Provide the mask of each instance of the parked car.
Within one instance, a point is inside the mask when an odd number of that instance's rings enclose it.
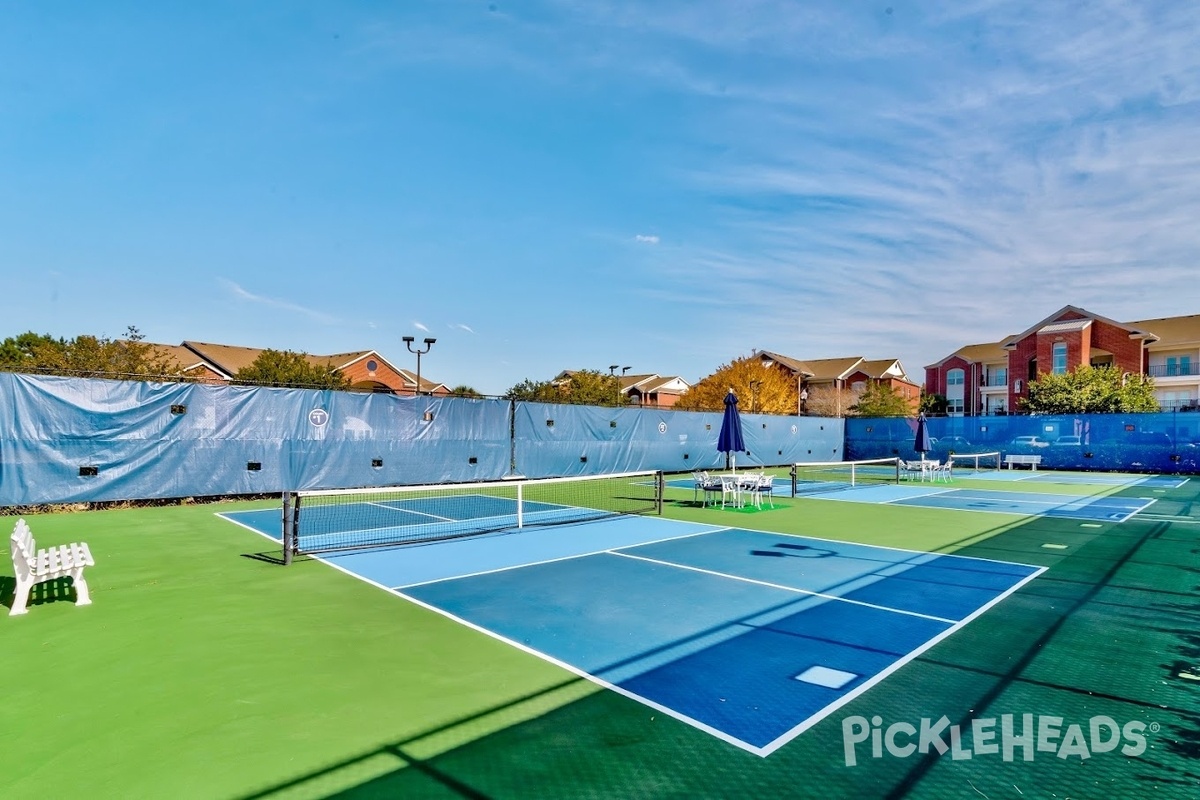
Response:
[[[1061,436],[1052,443],[1052,446],[1073,446],[1077,447],[1082,445],[1081,438],[1080,436],[1072,435]]]
[[[1035,435],[1027,435],[1023,436],[1018,436],[1013,439],[1010,444],[1015,447],[1022,447],[1041,448],[1050,446],[1050,442]]]
[[[963,437],[959,436],[943,436],[932,441],[936,448],[942,450],[950,450],[961,453],[972,446],[970,441]]]

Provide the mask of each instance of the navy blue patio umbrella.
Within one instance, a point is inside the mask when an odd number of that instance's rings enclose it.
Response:
[[[925,454],[933,449],[931,438],[928,431],[927,420],[925,414],[921,413],[918,418],[914,446],[914,451],[921,453],[921,459],[925,461]]]
[[[737,406],[738,400],[731,387],[724,400],[724,411],[717,444],[717,451],[727,455],[732,470],[736,472],[736,462],[734,454],[738,452],[747,452],[743,437],[741,421]]]

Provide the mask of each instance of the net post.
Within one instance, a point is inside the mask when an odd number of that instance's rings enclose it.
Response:
[[[900,459],[897,457],[894,464],[895,471],[894,476],[894,482],[899,485],[900,479]]]
[[[791,495],[793,498],[797,496],[798,490],[798,472],[796,464],[793,463],[790,468],[791,488]]]
[[[293,493],[285,491],[282,497],[282,532],[281,537],[283,550],[282,554],[283,564],[286,566],[291,564],[293,559],[294,520],[292,512],[293,506]]]
[[[517,506],[517,528],[520,529],[524,527],[524,518],[523,514],[524,510],[524,483],[518,483],[516,487],[517,492],[516,496]]]
[[[655,495],[655,511],[657,515],[661,516],[663,512],[663,502],[665,491],[665,478],[664,471],[660,470],[656,472],[655,479],[656,486]]]

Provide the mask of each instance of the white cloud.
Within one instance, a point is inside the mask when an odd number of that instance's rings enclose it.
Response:
[[[458,323],[451,325],[451,327],[473,334],[476,332],[472,328],[464,324]]]
[[[635,236],[635,242],[657,245],[660,241],[660,237],[656,235],[647,235],[639,234]]]
[[[222,278],[218,278],[218,282],[237,299],[304,315],[323,324],[335,324],[338,320],[333,316],[327,313],[308,308],[290,301],[254,294],[235,282]]]
[[[413,321],[412,325],[419,330],[428,333],[430,329],[425,325],[418,321]]]

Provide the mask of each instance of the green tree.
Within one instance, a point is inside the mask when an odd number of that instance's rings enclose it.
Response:
[[[349,382],[345,375],[328,363],[316,363],[303,353],[266,349],[249,365],[239,370],[234,376],[233,383],[240,385],[254,385],[280,387],[343,389],[349,388]]]
[[[181,378],[179,365],[143,341],[144,337],[134,325],[128,327],[125,337],[116,339],[86,335],[81,335],[71,340],[55,339],[48,334],[25,333],[5,340],[0,345],[0,369],[7,371],[25,371],[48,374],[142,380],[164,377]]]
[[[922,390],[919,407],[919,412],[929,415],[945,415],[948,410],[948,399],[943,395],[934,393],[929,395]]]
[[[913,412],[910,402],[902,396],[891,386],[886,384],[871,382],[866,387],[861,394],[857,402],[850,409],[856,416],[873,418],[888,417],[904,417],[911,416]]]
[[[1067,373],[1041,375],[1028,385],[1029,396],[1020,400],[1020,408],[1033,414],[1079,414],[1083,413],[1154,412],[1161,408],[1153,393],[1154,384],[1152,379],[1142,374],[1124,373],[1114,366],[1095,367],[1085,365]]]
[[[781,367],[765,365],[758,357],[749,356],[721,365],[716,371],[697,382],[677,401],[673,408],[680,410],[707,411],[723,411],[725,396],[731,388],[739,399],[739,411],[745,413],[798,414],[798,387],[797,378]]]
[[[55,339],[49,334],[36,334],[31,331],[13,337],[9,337],[0,343],[0,370],[17,372],[26,371],[33,372],[44,371],[51,366],[65,363],[65,352],[68,346],[68,341],[62,338]]]
[[[618,378],[595,370],[581,370],[572,372],[562,380],[537,382],[527,379],[511,388],[504,396],[506,399],[553,403],[566,403],[604,406],[625,405],[629,399],[619,392]]]
[[[459,385],[450,390],[449,395],[452,396],[470,398],[481,398],[484,396],[472,387],[464,385]]]
[[[547,381],[537,382],[527,379],[510,388],[503,397],[509,400],[536,402],[560,402],[560,396],[556,389]]]

